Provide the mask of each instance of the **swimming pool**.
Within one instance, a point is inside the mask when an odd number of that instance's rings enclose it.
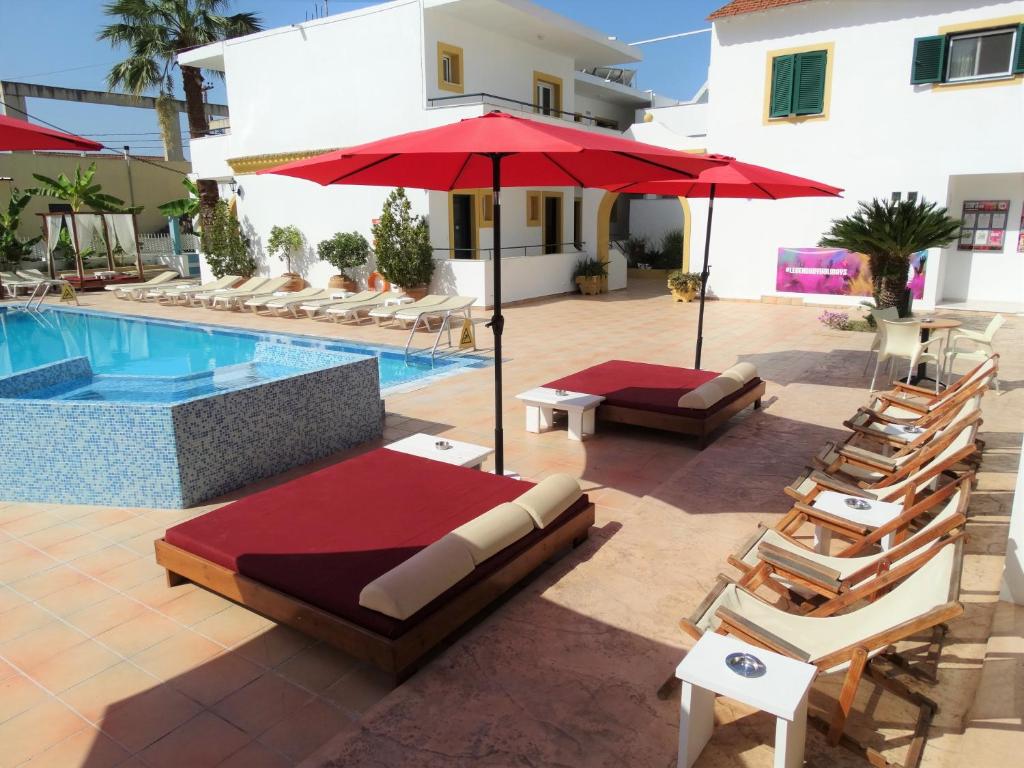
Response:
[[[413,357],[407,361],[402,350],[286,334],[273,334],[76,309],[50,308],[34,313],[0,307],[0,377],[79,356],[89,359],[94,379],[87,384],[66,382],[19,395],[27,399],[104,400],[115,402],[173,402],[272,381],[310,369],[297,355],[288,365],[253,361],[258,342],[284,344],[300,349],[319,350],[348,355],[376,357],[382,392],[424,378],[484,363],[478,356],[457,356],[430,361]]]

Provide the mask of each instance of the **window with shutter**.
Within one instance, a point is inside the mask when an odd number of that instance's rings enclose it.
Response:
[[[825,77],[826,69],[826,51],[813,51],[799,54],[796,58],[794,81],[795,85],[794,94],[793,112],[798,115],[820,114],[823,110],[824,104]]]
[[[1013,59],[1013,71],[1015,74],[1024,73],[1024,24],[1019,24],[1017,28],[1015,48]]]
[[[918,84],[942,82],[946,44],[946,37],[941,35],[916,38],[914,44],[911,84]]]
[[[769,116],[773,118],[778,117],[784,117],[790,115],[792,111],[793,93],[793,78],[795,66],[795,55],[776,56],[772,61],[770,109]]]

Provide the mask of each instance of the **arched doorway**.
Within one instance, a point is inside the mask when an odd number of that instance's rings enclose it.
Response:
[[[599,203],[597,211],[597,235],[596,256],[602,263],[607,263],[609,259],[611,214],[619,193],[611,192],[606,192]],[[682,246],[678,268],[686,272],[690,271],[691,210],[688,199],[684,197],[678,197],[682,216],[681,228],[683,233]]]

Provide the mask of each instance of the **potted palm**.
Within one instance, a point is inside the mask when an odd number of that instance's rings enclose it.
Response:
[[[406,195],[404,188],[398,187],[390,193],[383,207],[381,215],[372,227],[377,269],[391,284],[400,287],[405,294],[415,299],[423,297],[427,293],[434,269],[433,253],[430,240],[428,223],[425,218],[411,214],[411,204]]]
[[[330,238],[319,243],[317,249],[319,258],[335,267],[340,273],[331,277],[328,284],[332,288],[338,288],[348,291],[355,291],[357,287],[356,282],[347,274],[348,270],[365,265],[370,251],[369,244],[363,235],[358,232],[354,231],[346,233],[340,232],[336,233]]]
[[[607,275],[606,265],[598,259],[587,257],[577,261],[573,274],[575,284],[583,295],[596,295],[602,292],[602,279]]]
[[[685,272],[681,270],[675,270],[670,272],[667,278],[667,286],[670,290],[672,295],[677,302],[691,302],[700,290],[701,282],[701,273]]]
[[[915,253],[934,247],[944,247],[956,239],[961,221],[948,215],[947,209],[925,201],[890,201],[875,199],[870,202],[860,202],[855,213],[845,218],[833,220],[830,228],[819,241],[819,246],[837,248],[867,255],[869,259],[875,305],[879,308],[896,307],[902,318],[910,315],[911,294],[907,287],[911,256]]]
[[[267,246],[267,250],[270,255],[276,255],[286,263],[286,271],[283,275],[291,278],[290,282],[286,284],[283,290],[288,291],[301,290],[305,284],[304,279],[297,273],[292,271],[291,259],[293,254],[302,251],[305,241],[301,232],[293,225],[282,227],[274,225],[271,230]]]

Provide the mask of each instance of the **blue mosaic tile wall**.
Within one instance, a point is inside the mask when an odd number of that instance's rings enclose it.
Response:
[[[76,358],[0,379],[0,500],[172,508],[192,506],[253,481],[381,436],[384,425],[376,359],[370,357],[270,344],[256,354],[261,361],[322,366],[316,370],[246,388],[171,405],[82,401],[8,399],[22,392],[92,375],[87,359]]]

